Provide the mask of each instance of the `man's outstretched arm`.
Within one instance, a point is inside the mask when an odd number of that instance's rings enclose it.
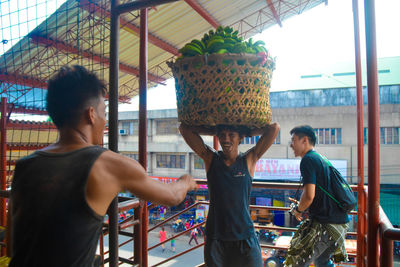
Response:
[[[130,158],[111,151],[105,151],[95,162],[90,172],[86,190],[86,199],[90,207],[100,215],[104,215],[108,207],[112,200],[117,194],[123,190],[128,190],[137,197],[150,202],[169,206],[173,206],[177,205],[183,201],[188,191],[196,190],[197,186],[196,183],[190,175],[183,175],[175,182],[167,184],[162,183],[149,177],[145,169],[136,161]]]

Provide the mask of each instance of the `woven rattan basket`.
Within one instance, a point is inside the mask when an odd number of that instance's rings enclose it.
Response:
[[[200,126],[213,127],[220,124],[227,125],[244,126],[251,129],[263,127],[271,122],[271,111],[269,103],[269,91],[274,62],[269,58],[263,66],[259,63],[261,59],[255,55],[251,54],[212,54],[207,56],[203,55],[186,58],[181,59],[174,63],[170,62],[167,64],[171,67],[175,80],[178,114],[178,120],[192,126]]]

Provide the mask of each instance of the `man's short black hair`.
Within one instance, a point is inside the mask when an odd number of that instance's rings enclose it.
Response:
[[[85,68],[79,65],[75,65],[71,67],[67,66],[62,67],[48,82],[48,90],[46,100],[46,108],[52,120],[59,129],[65,126],[74,126],[78,123],[83,111],[89,106],[99,104],[92,101],[98,101],[101,96],[106,96],[106,88],[104,82],[99,79],[94,73],[90,72]]]
[[[243,126],[229,125],[217,125],[216,128],[216,132],[217,136],[223,131],[225,130],[230,131],[236,132],[238,133],[240,137],[248,136],[250,133],[250,129],[249,131],[248,127]]]
[[[295,134],[300,138],[304,138],[302,137],[307,136],[310,144],[313,146],[315,145],[316,141],[316,136],[314,130],[311,126],[307,125],[301,125],[303,126],[298,126],[292,129],[290,132],[291,135]]]

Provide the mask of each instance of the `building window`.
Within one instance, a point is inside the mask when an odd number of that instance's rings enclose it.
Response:
[[[316,74],[314,75],[303,75],[299,76],[302,78],[300,79],[311,78],[321,78],[322,76],[322,74]]]
[[[246,137],[242,140],[241,144],[256,144],[260,137],[261,136],[252,136],[250,137]]]
[[[120,130],[120,133],[124,133],[124,135],[138,135],[138,120],[133,120],[135,121],[123,121],[121,125],[121,129],[125,131],[122,132]]]
[[[130,158],[135,160],[140,163],[139,160],[139,154],[137,153],[122,153],[122,155],[123,155]],[[147,167],[151,166],[151,158],[149,154],[148,154],[146,158],[147,160]]]
[[[178,121],[176,120],[158,120],[160,121],[156,121],[156,134],[161,135],[177,134],[179,133],[178,128]]]
[[[381,127],[380,130],[380,143],[383,144],[399,144],[399,127]]]
[[[137,161],[139,160],[139,155],[136,153],[125,153],[127,154],[122,154]]]
[[[314,130],[317,137],[317,141],[316,144],[342,144],[342,133],[341,128],[315,128]]]
[[[157,169],[158,168],[174,168],[185,169],[185,155],[173,154],[156,154]]]
[[[242,140],[241,144],[256,144],[260,138],[260,136],[252,136],[250,137],[246,137]],[[281,143],[280,138],[280,132],[279,130],[277,137],[275,139],[273,144],[279,144]]]
[[[128,135],[130,134],[129,127],[130,129],[129,124],[129,122],[122,122],[122,128],[121,126],[122,132],[120,129],[120,134],[123,135]]]
[[[198,155],[194,154],[194,169],[205,169],[205,165],[204,162]]]
[[[399,131],[400,133],[400,127],[380,127],[380,144],[400,144]],[[364,129],[364,144],[367,144],[368,136],[368,129],[366,126]]]
[[[345,72],[341,73],[333,73],[333,76],[354,76],[355,74],[355,72]]]
[[[273,144],[281,144],[280,131],[279,131],[275,139]]]
[[[368,140],[367,136],[368,132],[366,127],[364,127],[364,144],[367,144],[367,140]]]

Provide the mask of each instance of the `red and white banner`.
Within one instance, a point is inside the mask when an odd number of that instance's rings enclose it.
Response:
[[[257,161],[255,172],[254,175],[254,180],[270,180],[293,181],[300,182],[300,159],[269,159],[263,158]],[[347,160],[329,160],[335,168],[339,170],[343,177],[347,177]],[[174,182],[179,178],[171,177],[167,177],[149,176],[152,178],[160,181],[164,183],[169,183]],[[198,185],[198,188],[202,188],[207,189],[207,185]]]
[[[265,159],[263,158],[257,161],[254,177],[255,180],[281,180],[296,181],[300,181],[300,159]],[[347,177],[347,160],[330,160],[333,166],[338,169],[341,173],[343,177]]]

